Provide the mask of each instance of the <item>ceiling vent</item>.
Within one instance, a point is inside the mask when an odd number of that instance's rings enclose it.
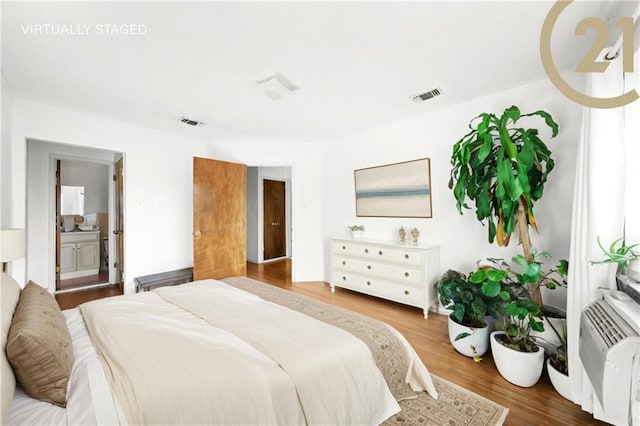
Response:
[[[184,116],[180,117],[179,121],[184,124],[195,127],[202,127],[206,125],[206,123],[188,118]]]
[[[443,91],[439,87],[424,93],[416,95],[411,98],[414,103],[418,103],[434,98],[434,97],[442,95]]]
[[[264,79],[256,81],[257,87],[259,91],[272,100],[278,100],[289,96],[300,88],[297,86],[281,73],[275,73],[277,74]]]

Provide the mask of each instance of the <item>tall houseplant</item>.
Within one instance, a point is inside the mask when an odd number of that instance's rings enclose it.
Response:
[[[457,202],[457,209],[462,215],[464,207],[470,209],[467,200],[474,204],[477,219],[482,223],[488,225],[488,239],[492,244],[496,239],[499,246],[508,246],[511,235],[517,227],[525,258],[528,264],[533,262],[529,232],[530,225],[537,232],[537,227],[533,209],[534,203],[542,197],[546,181],[554,166],[551,152],[538,135],[538,129],[519,127],[517,122],[524,117],[540,117],[551,130],[551,138],[558,134],[558,125],[549,113],[541,110],[523,115],[517,106],[512,106],[504,111],[500,117],[491,113],[483,113],[473,119],[470,124],[470,132],[454,144],[451,160],[452,169],[449,185],[453,192]],[[533,302],[542,308],[542,299],[538,283],[530,283],[528,287]]]

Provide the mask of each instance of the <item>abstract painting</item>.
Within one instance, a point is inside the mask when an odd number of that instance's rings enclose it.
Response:
[[[416,160],[373,167],[355,170],[354,173],[356,200],[356,217],[407,217],[432,218],[430,175],[430,158]]]

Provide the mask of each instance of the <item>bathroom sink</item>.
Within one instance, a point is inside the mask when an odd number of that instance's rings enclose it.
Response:
[[[86,225],[88,226],[79,226],[79,229],[82,231],[91,231],[98,230],[93,227],[95,226]]]

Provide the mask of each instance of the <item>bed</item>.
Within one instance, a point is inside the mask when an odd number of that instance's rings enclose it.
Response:
[[[101,299],[61,313],[51,294],[31,282],[22,291],[11,277],[2,273],[2,344],[5,349],[2,364],[2,424],[379,424],[400,410],[399,401],[416,397],[418,392],[427,392],[435,399],[437,394],[429,372],[413,349],[398,331],[387,325],[356,313],[244,277],[198,281],[138,294]],[[35,307],[24,308],[28,299],[36,299]],[[41,388],[55,396],[40,395]],[[21,345],[30,349],[21,354]],[[42,382],[33,389],[33,380]],[[34,320],[44,312],[44,320]]]

